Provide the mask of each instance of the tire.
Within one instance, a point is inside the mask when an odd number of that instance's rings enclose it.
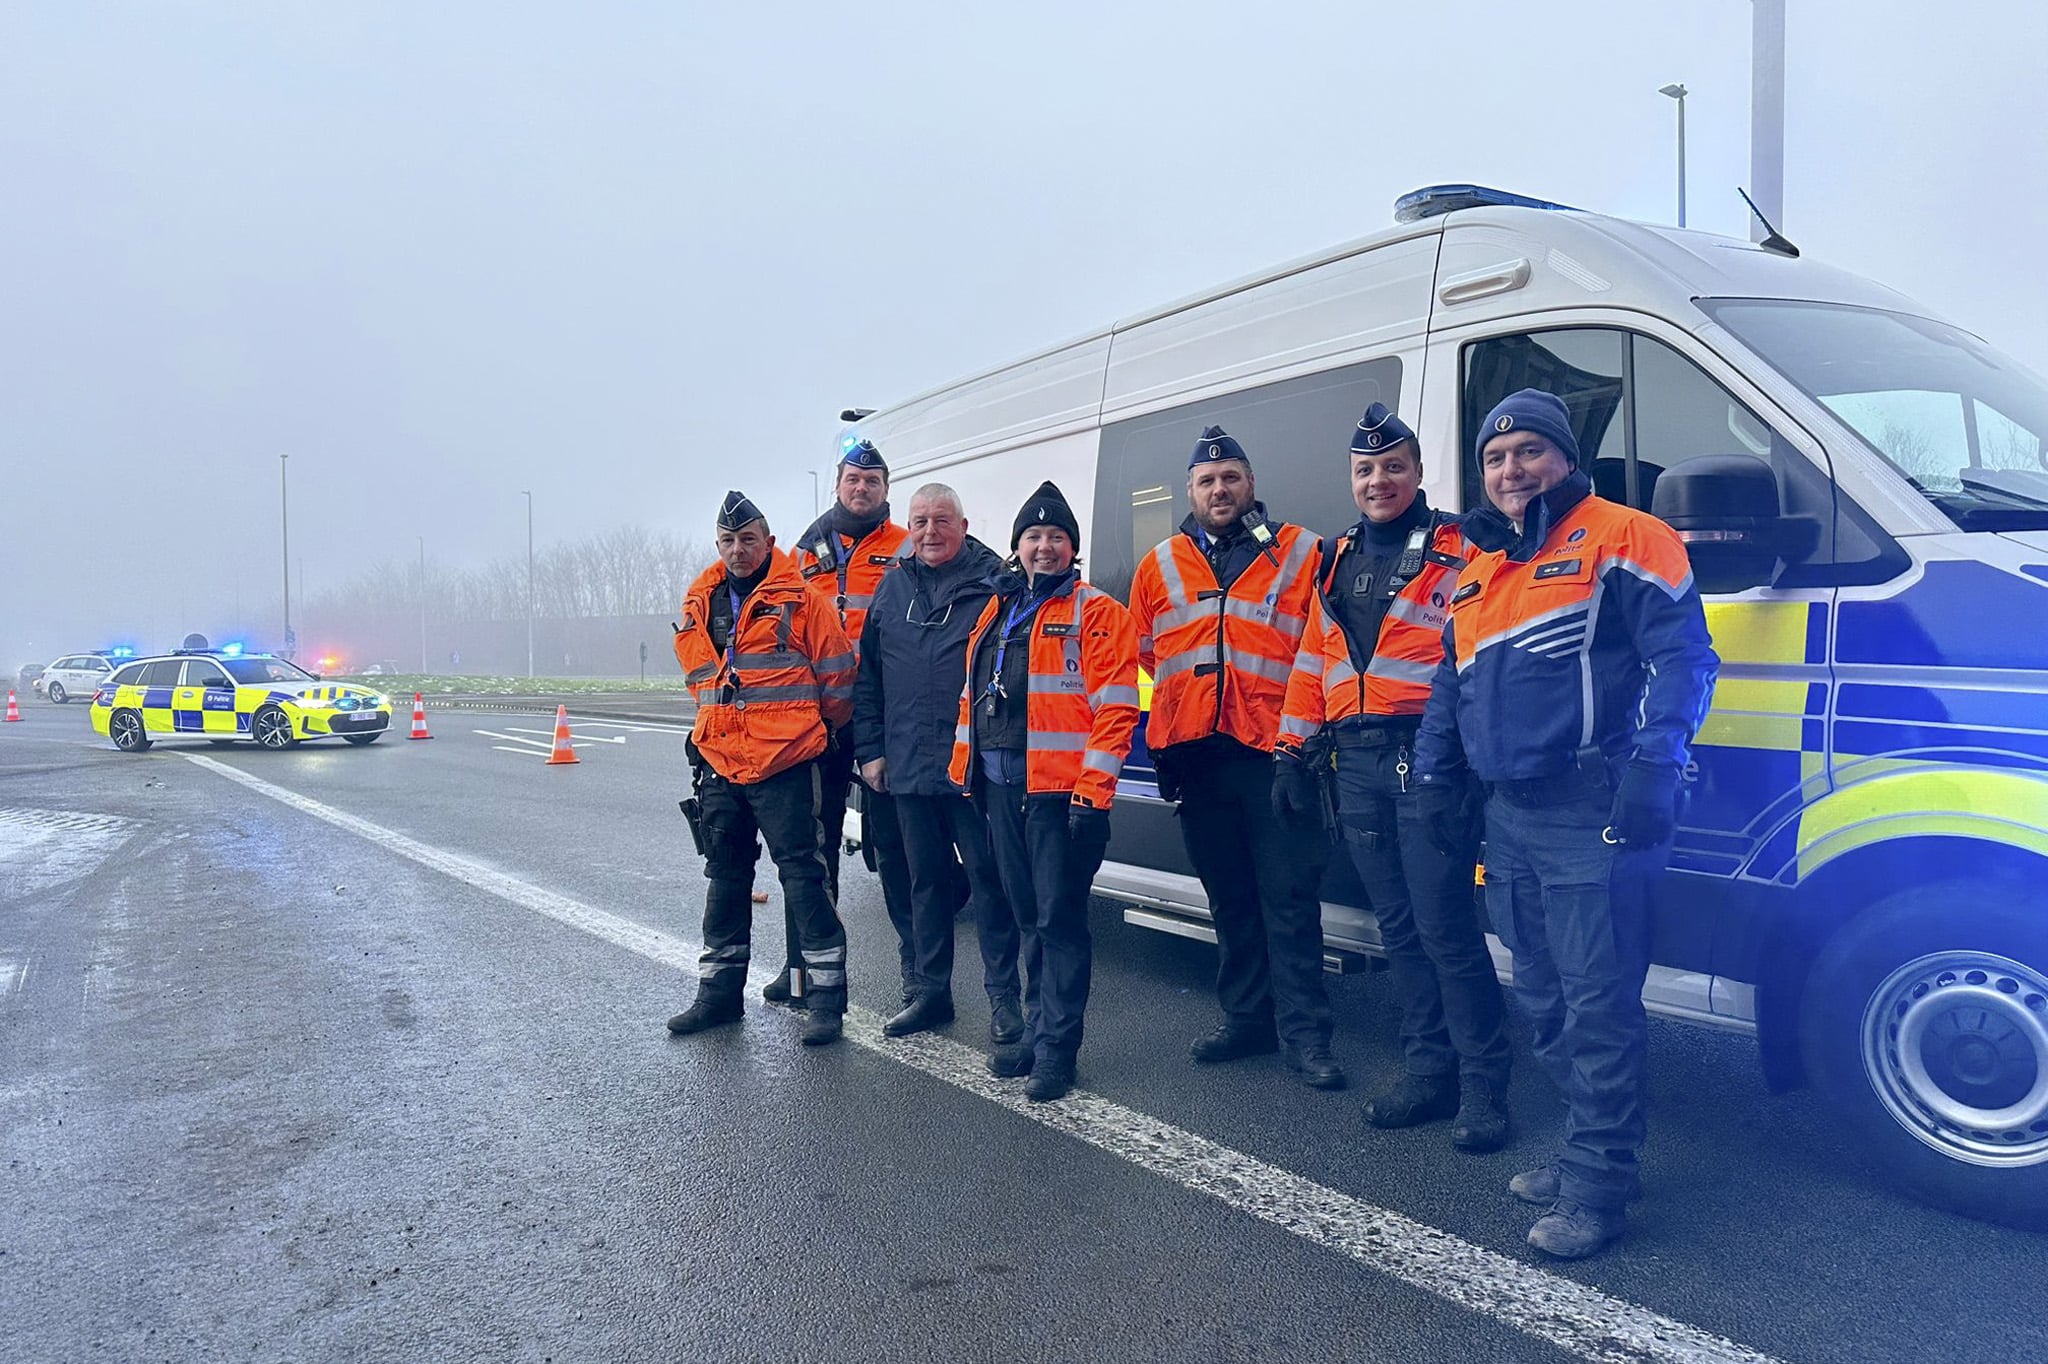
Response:
[[[355,746],[366,746],[374,742],[382,736],[383,730],[375,733],[361,734],[351,734],[343,736],[348,744]]]
[[[148,735],[141,714],[133,709],[122,709],[113,711],[109,719],[109,736],[117,749],[125,753],[139,753],[147,751],[154,742]]]
[[[46,696],[49,701],[55,704],[65,704],[68,698],[66,692],[61,683],[52,682],[48,686]]]
[[[2035,901],[2015,882],[1929,887],[1893,896],[1841,928],[1822,950],[1807,983],[1799,1026],[1807,1071],[1856,1144],[1887,1176],[1928,1202],[1966,1215],[2027,1228],[2048,1228],[2048,923],[2018,907]]]
[[[278,705],[270,704],[259,708],[252,717],[249,732],[261,747],[274,751],[285,751],[299,743],[293,732],[290,718]]]

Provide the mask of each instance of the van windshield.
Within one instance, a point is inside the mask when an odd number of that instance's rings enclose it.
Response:
[[[2044,437],[2048,437],[2048,384],[2013,360],[1959,329],[1927,318],[1847,305],[1757,299],[1701,299],[1701,308],[1844,422],[1964,530],[2048,530],[2048,458],[2044,458]]]

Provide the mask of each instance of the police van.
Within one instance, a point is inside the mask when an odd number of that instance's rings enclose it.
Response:
[[[1534,386],[1563,397],[1598,493],[1666,517],[1688,541],[1722,667],[1711,713],[1699,735],[1659,915],[1646,1006],[1661,1015],[1755,1034],[1772,1085],[1811,1082],[1898,1181],[1942,1205],[2004,1220],[2048,1224],[2048,476],[2048,384],[1980,340],[1887,288],[1809,259],[1775,236],[1765,245],[1623,221],[1473,186],[1437,186],[1403,197],[1392,230],[1222,286],[872,413],[850,414],[841,440],[873,439],[888,455],[898,489],[937,479],[957,487],[973,520],[997,526],[1047,477],[1062,486],[1081,521],[1086,578],[1126,600],[1135,565],[1185,515],[1185,451],[1204,424],[1222,424],[1244,443],[1270,514],[1329,535],[1352,523],[1346,451],[1357,416],[1375,399],[1395,407],[1420,433],[1430,501],[1451,510],[1479,505],[1474,426],[1504,394]],[[1113,841],[1095,887],[1137,924],[1213,940],[1205,898],[1153,779],[1141,732],[1118,789]],[[1334,858],[1324,889],[1324,931],[1333,959],[1376,950],[1377,930],[1345,858]]]

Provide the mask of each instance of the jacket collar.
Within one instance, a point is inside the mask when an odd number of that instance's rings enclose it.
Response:
[[[1526,562],[1533,559],[1553,531],[1579,503],[1593,494],[1590,478],[1576,467],[1564,481],[1529,502],[1521,532],[1517,533],[1512,522],[1493,505],[1464,516],[1461,527],[1467,539],[1484,553],[1504,551],[1511,562]]]

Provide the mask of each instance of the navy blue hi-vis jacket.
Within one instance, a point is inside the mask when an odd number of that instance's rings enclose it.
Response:
[[[1596,743],[1610,766],[1635,761],[1678,772],[1688,763],[1691,742],[1708,709],[1719,665],[1684,545],[1670,527],[1650,515],[1593,495],[1584,474],[1577,473],[1530,505],[1522,534],[1492,508],[1466,517],[1462,528],[1479,553],[1462,569],[1451,597],[1443,660],[1434,677],[1414,752],[1419,780],[1446,779],[1468,771],[1483,781],[1527,780],[1558,774],[1572,767],[1580,750]]]

